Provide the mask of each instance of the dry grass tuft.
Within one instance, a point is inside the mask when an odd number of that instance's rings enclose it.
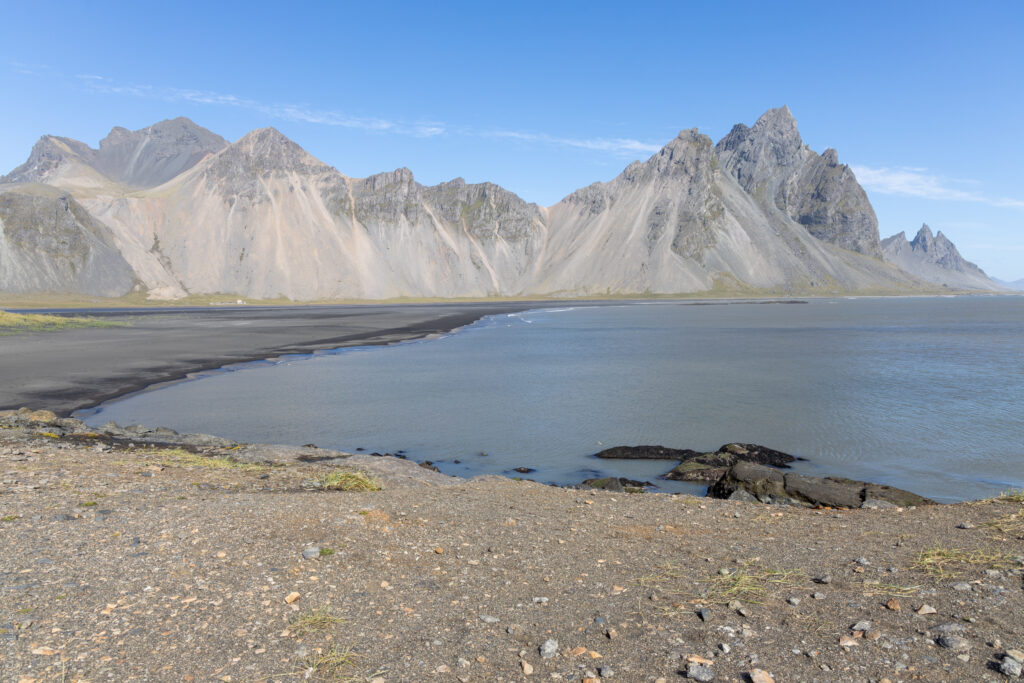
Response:
[[[863,592],[865,596],[876,596],[903,597],[905,598],[914,596],[921,589],[921,585],[909,586],[903,586],[896,584],[888,584],[875,580],[865,580]]]
[[[727,575],[717,575],[704,583],[705,589],[701,597],[706,602],[712,604],[726,604],[733,600],[737,600],[757,604],[772,597],[773,591],[781,589],[791,589],[807,585],[808,577],[802,570],[778,570],[759,568],[750,563]]]
[[[1012,566],[1010,555],[996,551],[983,549],[971,551],[955,548],[948,548],[938,547],[919,552],[911,568],[942,578],[949,578],[959,576],[965,565],[980,566],[996,569]]]
[[[1019,490],[1012,490],[1002,494],[996,498],[997,501],[1004,502],[1024,504],[1024,489]]]
[[[667,562],[664,566],[658,567],[654,573],[642,576],[634,581],[642,588],[648,588],[655,587],[663,589],[665,583],[676,582],[688,576],[688,572],[680,566]]]
[[[179,449],[158,449],[144,453],[144,457],[155,458],[158,464],[167,467],[196,467],[210,469],[229,470],[237,470],[249,472],[262,472],[268,470],[269,466],[253,463],[245,462],[222,456],[207,456]]]
[[[1011,536],[1018,538],[1024,538],[1024,513],[1019,512],[1006,515],[998,519],[990,521],[984,524],[985,527],[1004,535]]]
[[[325,650],[318,649],[308,656],[303,662],[305,669],[302,675],[305,680],[312,680],[338,681],[343,680],[342,676],[345,669],[353,665],[355,657],[349,648],[337,648],[333,646]]]
[[[807,585],[808,577],[803,571],[770,569],[757,566],[754,562],[750,562],[728,574],[718,574],[709,579],[695,582],[699,587],[695,593],[691,583],[685,580],[693,573],[677,565],[666,564],[655,572],[637,579],[636,583],[645,588],[656,588],[669,596],[674,596],[695,603],[708,605],[728,603],[735,600],[756,604],[772,599],[777,590],[787,590]]]
[[[319,633],[327,630],[343,621],[341,618],[334,615],[329,608],[319,608],[317,609],[308,611],[294,617],[289,623],[289,627],[292,632],[300,637],[314,633]]]

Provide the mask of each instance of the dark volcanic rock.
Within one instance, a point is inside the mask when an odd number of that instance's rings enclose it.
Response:
[[[595,454],[595,457],[610,459],[651,459],[682,460],[700,455],[701,453],[688,449],[676,449],[659,446],[643,445],[645,446],[618,446],[606,449]]]
[[[781,468],[788,468],[790,463],[800,459],[786,453],[755,444],[730,443],[722,446],[716,452],[699,454],[682,462],[662,477],[667,479],[687,481],[701,481],[714,482],[721,478],[729,468],[740,462],[747,462]]]
[[[779,451],[755,444],[743,443],[727,443],[714,452],[700,452],[689,449],[677,449],[660,446],[621,446],[610,448],[595,454],[599,458],[634,459],[672,459],[681,461],[678,465],[662,477],[670,480],[715,482],[731,467],[739,462],[750,462],[784,468],[799,458]]]
[[[860,507],[865,505],[876,506],[880,503],[901,506],[924,505],[935,504],[931,500],[906,491],[882,485],[836,477],[813,477],[792,473],[784,473],[770,467],[747,462],[739,462],[728,470],[708,491],[708,497],[797,506]]]
[[[607,477],[605,478],[597,478],[587,479],[577,486],[577,488],[586,489],[597,489],[615,492],[636,493],[644,493],[645,487],[653,487],[653,483],[618,477]]]

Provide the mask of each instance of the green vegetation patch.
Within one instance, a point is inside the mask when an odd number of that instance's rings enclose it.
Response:
[[[1002,494],[996,499],[999,501],[1004,502],[1024,504],[1024,490],[1013,490]]]
[[[64,316],[37,314],[22,314],[0,311],[0,335],[7,335],[31,332],[49,332],[77,328],[96,327],[105,328],[126,326],[125,322],[104,320],[98,318],[74,316]]]
[[[370,477],[362,472],[349,470],[334,470],[318,477],[316,481],[321,489],[335,491],[360,491],[365,492],[378,491],[383,488]]]

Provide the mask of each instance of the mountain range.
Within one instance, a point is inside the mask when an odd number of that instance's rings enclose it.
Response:
[[[880,242],[876,214],[853,173],[830,148],[820,155],[804,145],[788,107],[766,111],[751,128],[739,123],[717,144],[695,129],[685,130],[646,161],[633,162],[615,179],[581,188],[551,207],[539,207],[492,183],[469,184],[460,178],[432,186],[420,185],[407,168],[355,179],[318,160],[272,127],[256,130],[232,143],[182,117],[135,131],[115,127],[96,149],[66,137],[44,136],[35,144],[27,161],[0,180],[0,292],[49,291],[118,297],[134,290],[162,300],[217,293],[260,299],[383,299],[403,297],[569,296],[705,292],[807,294],[933,291],[942,286],[958,289],[1000,289],[975,266],[964,261],[941,233],[933,239],[927,228],[911,243],[901,234]]]
[[[1024,279],[1020,279],[1013,281],[1005,281],[993,278],[997,283],[1007,289],[1020,291],[1024,291]]]
[[[885,259],[921,279],[954,289],[969,290],[984,290],[999,291],[1006,287],[991,279],[976,265],[963,259],[956,247],[940,230],[935,236],[927,224],[923,224],[913,241],[908,241],[905,233],[901,232],[882,241],[882,248]]]

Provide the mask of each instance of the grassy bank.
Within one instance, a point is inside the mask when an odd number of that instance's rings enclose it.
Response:
[[[44,332],[87,327],[124,327],[125,323],[86,317],[63,316],[34,314],[21,314],[0,310],[0,335],[6,335],[30,332]]]

